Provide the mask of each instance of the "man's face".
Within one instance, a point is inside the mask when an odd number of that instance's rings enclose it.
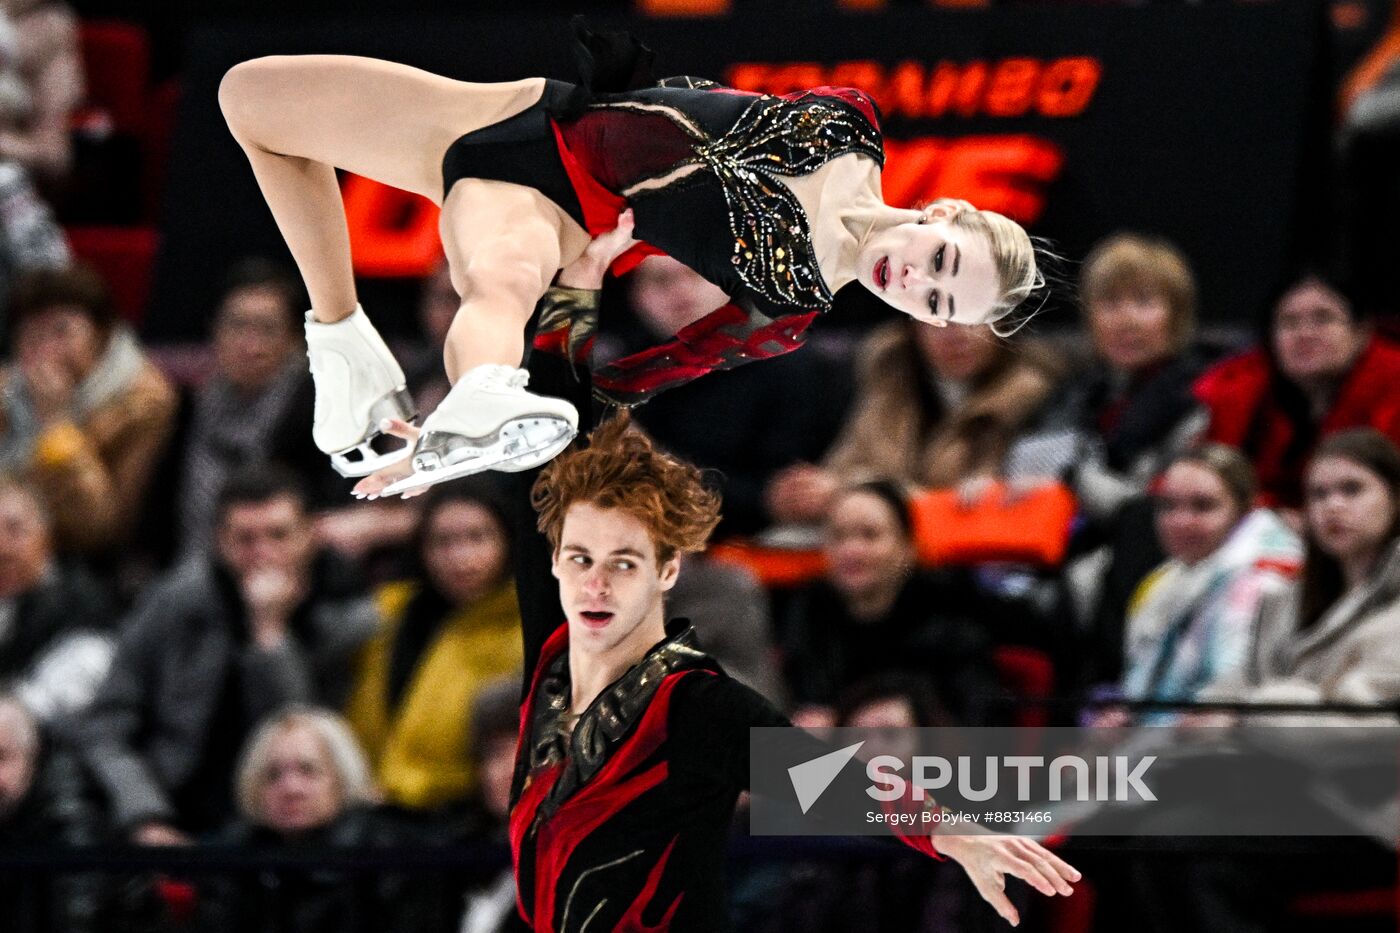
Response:
[[[235,577],[242,578],[255,571],[276,570],[296,574],[306,572],[313,554],[313,541],[309,523],[300,504],[292,495],[278,495],[264,502],[232,504],[224,513],[217,530],[217,546],[220,559]]]
[[[292,314],[286,306],[284,295],[276,288],[251,286],[234,290],[225,298],[218,311],[213,336],[214,351],[220,374],[236,386],[251,391],[259,391],[275,380],[299,347],[299,336],[294,328]]]
[[[649,635],[663,624],[663,594],[674,586],[680,565],[677,557],[658,565],[655,546],[647,527],[637,518],[619,509],[602,509],[590,503],[576,503],[569,508],[564,519],[559,549],[555,555],[553,573],[560,582],[560,596],[568,622],[571,649],[600,654],[624,645],[628,651],[649,647]]]
[[[30,497],[14,489],[0,489],[0,598],[10,598],[28,591],[39,581],[49,564],[51,553],[49,533],[36,504]]]

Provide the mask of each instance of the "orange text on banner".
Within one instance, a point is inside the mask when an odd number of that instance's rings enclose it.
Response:
[[[981,116],[999,118],[1030,116],[1069,118],[1082,114],[1094,97],[1102,76],[1102,64],[1093,57],[1077,56],[1046,60],[1027,57],[1011,57],[995,60],[884,63],[870,60],[852,60],[828,64],[812,62],[745,62],[729,66],[726,83],[738,89],[762,93],[785,94],[823,85],[856,87],[872,95],[886,117],[925,119]]]

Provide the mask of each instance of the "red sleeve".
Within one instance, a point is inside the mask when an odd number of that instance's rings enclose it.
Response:
[[[678,332],[672,340],[612,362],[593,371],[593,384],[596,392],[607,399],[629,406],[642,403],[658,392],[682,384],[712,371],[732,368],[751,361],[767,359],[795,350],[804,343],[806,331],[818,312],[808,312],[773,319],[730,302]]]

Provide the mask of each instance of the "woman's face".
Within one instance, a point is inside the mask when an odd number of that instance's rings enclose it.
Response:
[[[1159,537],[1164,549],[1169,556],[1189,565],[1207,558],[1224,544],[1230,532],[1242,516],[1241,510],[1216,472],[1201,464],[1187,461],[1175,464],[1164,475],[1157,497],[1156,525]]]
[[[19,325],[16,336],[16,352],[22,366],[37,363],[57,364],[76,382],[85,378],[95,366],[105,347],[105,336],[88,315],[78,308],[71,306],[57,306],[30,315]]]
[[[1305,487],[1308,532],[1324,553],[1342,562],[1372,557],[1384,546],[1394,524],[1396,503],[1391,491],[1381,477],[1362,465],[1341,457],[1321,457],[1308,470]]]
[[[297,834],[323,826],[335,819],[343,808],[342,791],[327,749],[315,733],[305,726],[293,725],[281,731],[272,741],[265,769],[262,775],[259,797],[259,814],[262,825],[282,834]]]
[[[1165,296],[1147,291],[1129,290],[1117,294],[1101,297],[1089,304],[1088,321],[1095,348],[1100,357],[1115,370],[1126,373],[1133,373],[1171,356],[1173,346],[1171,310]]]
[[[463,501],[449,501],[439,506],[428,518],[429,523],[423,544],[423,560],[433,585],[457,605],[466,605],[488,593],[502,582],[507,569],[508,547],[504,531],[493,513],[481,504]]]
[[[987,236],[952,223],[949,212],[937,208],[933,219],[926,223],[902,223],[873,236],[862,248],[857,260],[859,282],[889,305],[923,323],[945,326],[949,323],[985,324],[1000,294],[1000,283]]]
[[[944,328],[922,327],[915,329],[916,344],[926,363],[942,378],[962,382],[974,379],[987,370],[996,359],[999,348],[996,336],[987,324],[964,327]]]
[[[1294,381],[1305,382],[1339,377],[1349,369],[1365,339],[1363,331],[1353,319],[1345,299],[1319,282],[1310,279],[1288,291],[1274,310],[1272,338],[1277,362],[1283,374]]]
[[[901,579],[913,562],[913,547],[889,504],[879,496],[868,492],[856,491],[845,495],[837,500],[826,526],[826,553],[829,563],[828,578],[838,591],[847,596],[856,597],[879,590]]]

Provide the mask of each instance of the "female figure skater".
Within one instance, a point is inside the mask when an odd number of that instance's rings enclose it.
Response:
[[[791,351],[841,287],[856,280],[894,307],[931,325],[991,323],[1007,315],[1042,282],[1028,235],[1007,218],[958,201],[941,201],[922,211],[888,206],[881,197],[882,144],[873,105],[860,91],[827,87],[783,96],[747,94],[685,77],[637,88],[651,53],[623,35],[598,36],[578,26],[584,85],[539,78],[488,84],[456,81],[392,62],[345,56],[276,56],[242,62],[225,74],[218,97],[231,131],[243,149],[311,295],[306,337],[317,396],[314,437],[342,475],[364,476],[406,457],[407,450],[377,455],[370,446],[385,419],[414,417],[401,371],[356,300],[344,214],[334,171],[338,167],[426,197],[441,206],[441,236],[461,304],[445,344],[445,365],[453,388],[427,421],[413,451],[413,474],[384,490],[391,494],[485,469],[525,471],[557,455],[577,432],[577,410],[566,401],[525,392],[523,335],[533,310],[558,270],[582,257],[591,237],[613,229],[629,207],[637,237],[727,289],[732,301],[668,342],[594,371],[594,390],[624,406],[703,373]],[[590,309],[571,307],[570,316],[586,320]]]

